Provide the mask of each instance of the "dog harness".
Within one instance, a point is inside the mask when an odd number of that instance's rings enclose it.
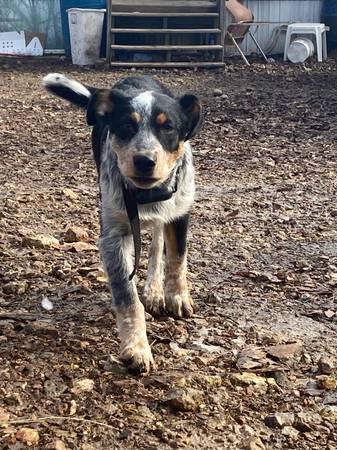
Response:
[[[171,198],[173,194],[177,191],[178,175],[179,167],[175,174],[176,180],[175,184],[172,189],[164,184],[162,186],[149,189],[131,188],[127,183],[123,183],[122,188],[125,205],[133,237],[135,255],[134,256],[134,268],[129,277],[130,282],[132,280],[139,267],[139,263],[141,254],[141,245],[140,222],[139,217],[138,204],[147,204],[157,202],[165,201]]]

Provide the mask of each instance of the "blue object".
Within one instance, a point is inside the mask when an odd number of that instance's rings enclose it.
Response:
[[[324,0],[322,7],[321,19],[324,24],[330,27],[330,31],[327,34],[327,38],[328,50],[337,48],[337,0]]]
[[[65,55],[69,57],[71,56],[70,33],[69,27],[68,16],[67,10],[71,8],[96,9],[106,9],[106,0],[60,0],[61,19],[63,36],[64,44]],[[103,25],[102,40],[100,54],[100,56],[104,58],[106,55],[106,38],[107,28],[106,13],[105,15]]]
[[[337,16],[337,0],[325,0],[323,1],[322,10],[322,16]]]

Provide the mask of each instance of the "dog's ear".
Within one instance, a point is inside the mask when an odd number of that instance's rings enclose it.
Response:
[[[95,125],[99,121],[108,122],[116,108],[116,105],[122,102],[126,99],[122,92],[116,89],[98,89],[91,97],[87,107],[87,121],[88,125]]]
[[[95,125],[99,120],[105,121],[114,110],[114,104],[112,96],[112,92],[108,89],[98,89],[92,96],[89,101],[87,108],[87,124],[91,126]]]
[[[201,104],[197,97],[191,94],[187,94],[180,98],[179,102],[182,109],[184,113],[187,118],[187,125],[188,129],[185,137],[185,141],[190,139],[197,133],[200,128],[202,120],[201,108]]]

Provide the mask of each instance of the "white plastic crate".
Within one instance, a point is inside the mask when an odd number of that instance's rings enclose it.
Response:
[[[0,33],[0,54],[9,55],[43,56],[43,48],[40,41],[38,37],[33,37],[27,46],[26,43],[26,39],[24,31],[17,32],[14,31],[10,32],[4,32]]]

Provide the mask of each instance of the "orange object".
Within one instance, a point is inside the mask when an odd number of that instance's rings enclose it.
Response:
[[[254,17],[252,11],[237,0],[226,0],[226,8],[232,15],[234,19],[234,23],[229,25],[227,30],[229,34],[226,35],[225,40],[225,44],[232,44],[231,36],[233,36],[237,42],[241,42],[249,30],[250,24],[246,25],[248,26],[236,25],[236,24],[244,22],[254,22]]]

